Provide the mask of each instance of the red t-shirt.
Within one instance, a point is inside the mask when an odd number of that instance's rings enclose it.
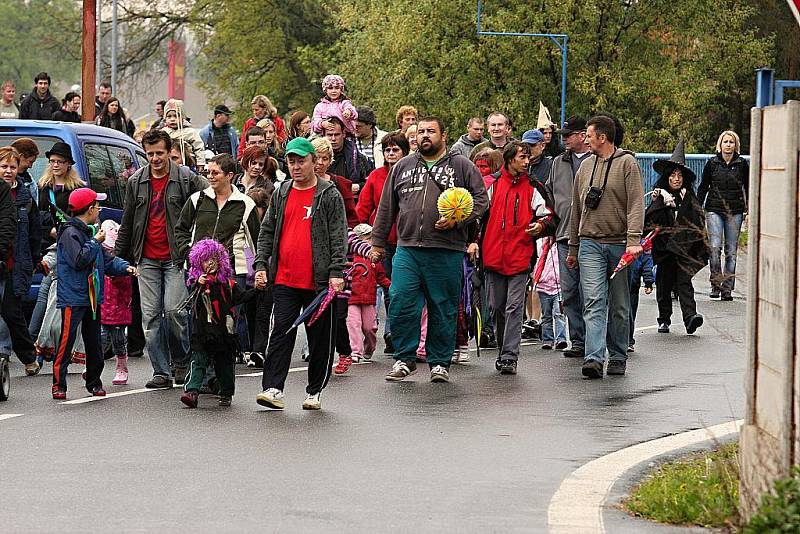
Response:
[[[143,248],[143,257],[152,260],[171,260],[171,255],[167,236],[166,207],[166,200],[165,196],[168,177],[158,178],[151,176],[151,180],[152,194],[149,207],[148,223],[146,227],[144,247]]]
[[[311,210],[316,187],[303,190],[291,189],[288,196],[284,213],[283,225],[280,237],[278,264],[276,278],[274,283],[300,289],[316,289],[315,285],[312,258],[311,227]]]

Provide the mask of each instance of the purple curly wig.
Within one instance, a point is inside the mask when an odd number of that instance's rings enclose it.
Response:
[[[216,276],[216,280],[223,283],[227,283],[233,276],[230,260],[228,253],[224,246],[216,240],[207,238],[199,241],[192,246],[188,256],[189,264],[189,273],[187,284],[192,285],[198,280],[201,275],[206,274],[203,269],[202,264],[209,260],[215,260],[219,266]]]

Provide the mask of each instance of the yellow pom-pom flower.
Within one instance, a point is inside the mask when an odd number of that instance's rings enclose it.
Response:
[[[460,222],[469,217],[473,210],[473,198],[469,191],[461,187],[455,187],[444,190],[438,198],[437,205],[439,213],[442,217]]]

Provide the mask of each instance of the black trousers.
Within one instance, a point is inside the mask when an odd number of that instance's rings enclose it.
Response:
[[[263,371],[262,389],[276,388],[283,391],[290,366],[298,328],[289,329],[302,310],[306,308],[316,296],[317,291],[292,288],[277,284],[273,289],[273,325]],[[318,394],[326,386],[329,379],[333,362],[336,323],[333,311],[337,304],[333,301],[312,326],[305,326],[309,344],[308,379],[307,394]]]
[[[675,258],[658,263],[656,274],[656,298],[659,312],[658,323],[671,324],[672,306],[671,294],[673,290],[677,293],[681,309],[684,325],[696,312],[696,305],[691,276],[680,266]]]
[[[104,362],[101,341],[101,326],[99,310],[95,319],[89,306],[75,306],[62,308],[62,327],[53,370],[53,390],[67,391],[66,381],[68,366],[71,360],[72,352],[78,328],[80,327],[86,351],[86,387],[91,393],[95,388],[102,387],[101,376],[104,366]]]
[[[331,305],[336,307],[334,308],[335,318],[335,342],[336,350],[339,355],[350,356],[352,352],[349,336],[349,332],[347,328],[348,300],[335,298]]]
[[[251,338],[251,350],[262,354],[266,353],[267,346],[270,332],[270,319],[273,307],[272,286],[262,291],[258,292],[257,298],[250,301],[245,304],[245,311],[247,318],[250,340]]]
[[[33,341],[30,335],[20,299],[15,295],[14,290],[13,279],[10,275],[5,281],[5,285],[0,306],[0,313],[8,328],[11,339],[12,349],[19,359],[24,364],[29,364],[36,361],[35,350]]]

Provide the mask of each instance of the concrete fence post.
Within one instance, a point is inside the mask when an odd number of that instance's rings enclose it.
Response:
[[[787,476],[800,457],[800,437],[798,433],[798,403],[800,399],[800,371],[797,354],[800,326],[797,321],[799,305],[798,270],[800,263],[798,256],[798,216],[800,173],[798,162],[800,151],[800,102],[792,101],[785,105],[753,109],[751,117],[751,151],[749,217],[747,331],[748,367],[745,380],[747,399],[747,412],[741,435],[741,507],[744,518],[748,519],[757,508],[762,494],[770,489],[775,479]]]

